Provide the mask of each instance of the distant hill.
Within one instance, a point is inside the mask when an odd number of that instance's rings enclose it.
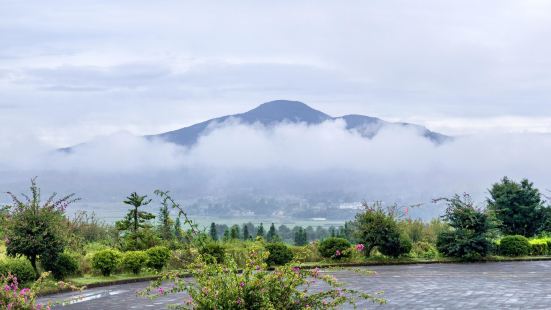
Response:
[[[381,128],[388,126],[400,126],[413,128],[419,131],[420,134],[436,144],[441,144],[451,139],[451,137],[432,131],[422,126],[414,124],[398,122],[388,122],[378,118],[361,115],[348,115],[337,117],[333,117],[320,111],[316,110],[301,102],[284,100],[277,100],[262,104],[256,108],[244,113],[224,116],[212,119],[187,127],[156,135],[145,136],[148,138],[160,138],[173,143],[187,146],[191,146],[197,142],[200,136],[206,133],[206,130],[211,124],[222,123],[230,118],[236,119],[243,123],[248,124],[260,123],[266,126],[273,126],[282,122],[301,123],[305,123],[311,125],[319,124],[325,121],[341,119],[345,121],[347,130],[355,130],[362,134],[365,138],[371,138],[375,136]]]

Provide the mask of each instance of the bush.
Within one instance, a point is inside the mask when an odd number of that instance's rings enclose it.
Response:
[[[515,235],[511,236],[506,236],[501,239],[499,249],[501,254],[507,256],[526,256],[530,254],[531,249],[529,241],[526,237],[519,235]]]
[[[119,264],[121,256],[120,252],[110,249],[106,249],[108,250],[103,250],[98,252],[93,256],[92,260],[92,264],[93,268],[99,270],[103,276],[110,276],[112,272],[116,269]]]
[[[265,247],[269,254],[266,260],[266,263],[271,266],[276,265],[284,265],[290,262],[293,258],[293,254],[291,250],[290,250],[288,246],[281,242],[274,243],[268,243]]]
[[[294,259],[302,263],[309,262],[317,262],[321,260],[321,257],[318,250],[318,243],[317,241],[303,246],[292,246],[291,249]]]
[[[51,271],[54,278],[58,280],[62,280],[70,275],[74,275],[79,269],[79,262],[76,257],[67,253],[62,253],[53,258],[41,258],[41,263],[43,268],[47,271]]]
[[[147,266],[156,270],[161,271],[166,265],[171,255],[171,251],[167,247],[161,246],[157,246],[147,250],[146,253],[148,257]]]
[[[130,271],[135,274],[139,274],[141,270],[147,263],[148,259],[148,255],[143,251],[128,251],[123,254],[122,261],[122,265],[125,269]]]
[[[540,241],[535,240],[530,242],[531,250],[531,255],[538,256],[548,255],[548,253],[549,251],[547,242],[545,240],[541,241]]]
[[[412,253],[415,257],[428,259],[432,259],[436,257],[437,257],[438,253],[436,248],[431,244],[427,242],[420,241],[418,242],[413,243],[412,249]]]
[[[201,247],[199,251],[201,255],[205,256],[206,260],[212,263],[222,263],[224,260],[225,254],[225,250],[224,246],[223,246],[217,242],[210,242]]]
[[[345,257],[349,255],[349,249],[351,245],[349,241],[343,238],[333,237],[325,239],[320,242],[318,248],[320,255],[325,258],[330,258],[339,259]]]
[[[10,273],[15,276],[16,276],[20,283],[28,283],[36,280],[36,275],[32,266],[28,260],[22,259],[17,259],[7,258],[0,261],[0,276],[7,277]]]
[[[399,234],[389,234],[387,241],[378,247],[378,248],[382,255],[393,257],[395,258],[401,256],[399,255],[407,254],[411,251],[412,247],[412,243],[410,239],[406,235],[397,233]]]

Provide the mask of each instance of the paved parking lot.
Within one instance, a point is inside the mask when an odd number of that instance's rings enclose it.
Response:
[[[351,288],[368,292],[383,291],[388,304],[380,306],[369,303],[363,303],[360,308],[395,309],[551,309],[551,261],[532,262],[484,263],[386,266],[369,267],[377,273],[369,277],[346,269],[332,272],[340,280],[346,283]],[[184,299],[184,294],[164,297],[153,301],[135,296],[137,291],[145,287],[148,283],[135,283],[88,290],[82,293],[82,299],[77,303],[56,308],[69,309],[161,309]],[[57,299],[64,299],[75,295],[75,293],[66,293],[47,297]]]

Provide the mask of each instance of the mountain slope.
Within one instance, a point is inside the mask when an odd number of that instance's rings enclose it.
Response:
[[[187,127],[156,135],[146,136],[149,138],[160,138],[170,142],[182,145],[190,146],[196,143],[200,136],[206,133],[206,130],[211,124],[222,123],[230,118],[236,119],[243,123],[248,124],[259,123],[265,126],[272,126],[282,122],[303,123],[310,125],[320,124],[325,121],[341,119],[345,121],[347,130],[355,130],[367,138],[371,138],[375,136],[382,127],[389,126],[402,126],[414,128],[423,136],[435,143],[440,144],[445,142],[451,138],[442,134],[431,131],[424,127],[419,125],[406,123],[394,123],[385,121],[378,118],[360,115],[347,115],[340,117],[333,117],[310,107],[302,102],[283,100],[277,100],[262,104],[256,108],[244,113],[219,117]]]

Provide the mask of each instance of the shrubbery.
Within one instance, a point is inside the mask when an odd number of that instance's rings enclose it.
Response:
[[[79,263],[75,256],[71,255],[67,253],[61,253],[53,258],[41,258],[42,267],[47,271],[51,272],[55,279],[60,280],[65,278],[70,275],[77,273],[79,269]]]
[[[148,257],[147,266],[154,269],[158,271],[161,271],[166,265],[169,259],[171,254],[170,250],[166,247],[162,246],[157,246],[147,250],[146,253]]]
[[[36,275],[32,266],[28,260],[22,259],[17,259],[8,258],[0,261],[0,276],[7,277],[10,273],[15,276],[16,276],[20,283],[28,283],[36,280]]]
[[[266,263],[271,266],[276,265],[284,265],[292,261],[293,257],[293,253],[288,246],[281,242],[274,243],[270,243],[265,246],[266,250],[270,253],[266,260]]]
[[[529,241],[526,237],[519,235],[515,235],[511,236],[506,236],[501,239],[499,247],[499,251],[501,255],[510,256],[525,256],[529,255],[531,251],[531,247]]]
[[[93,268],[100,271],[103,276],[110,276],[113,271],[117,268],[120,262],[121,254],[117,251],[108,249],[97,252],[92,259],[92,264]]]
[[[325,258],[329,258],[340,259],[349,256],[349,250],[352,244],[347,240],[343,238],[334,237],[330,237],[323,240],[319,243],[318,250],[321,256]]]
[[[538,256],[548,255],[549,253],[549,247],[547,241],[543,240],[532,240],[531,242],[530,240],[531,251],[531,255]]]
[[[206,260],[212,262],[217,263],[221,263],[224,261],[225,255],[225,250],[224,246],[223,246],[217,242],[211,242],[207,243],[199,249],[200,254],[204,256],[205,256]]]
[[[148,255],[143,251],[128,251],[123,254],[121,263],[124,268],[128,270],[137,275],[146,264],[148,260]]]
[[[438,256],[438,252],[434,245],[431,244],[427,242],[420,241],[418,242],[413,243],[411,252],[415,257],[428,259],[432,259],[437,257]]]

